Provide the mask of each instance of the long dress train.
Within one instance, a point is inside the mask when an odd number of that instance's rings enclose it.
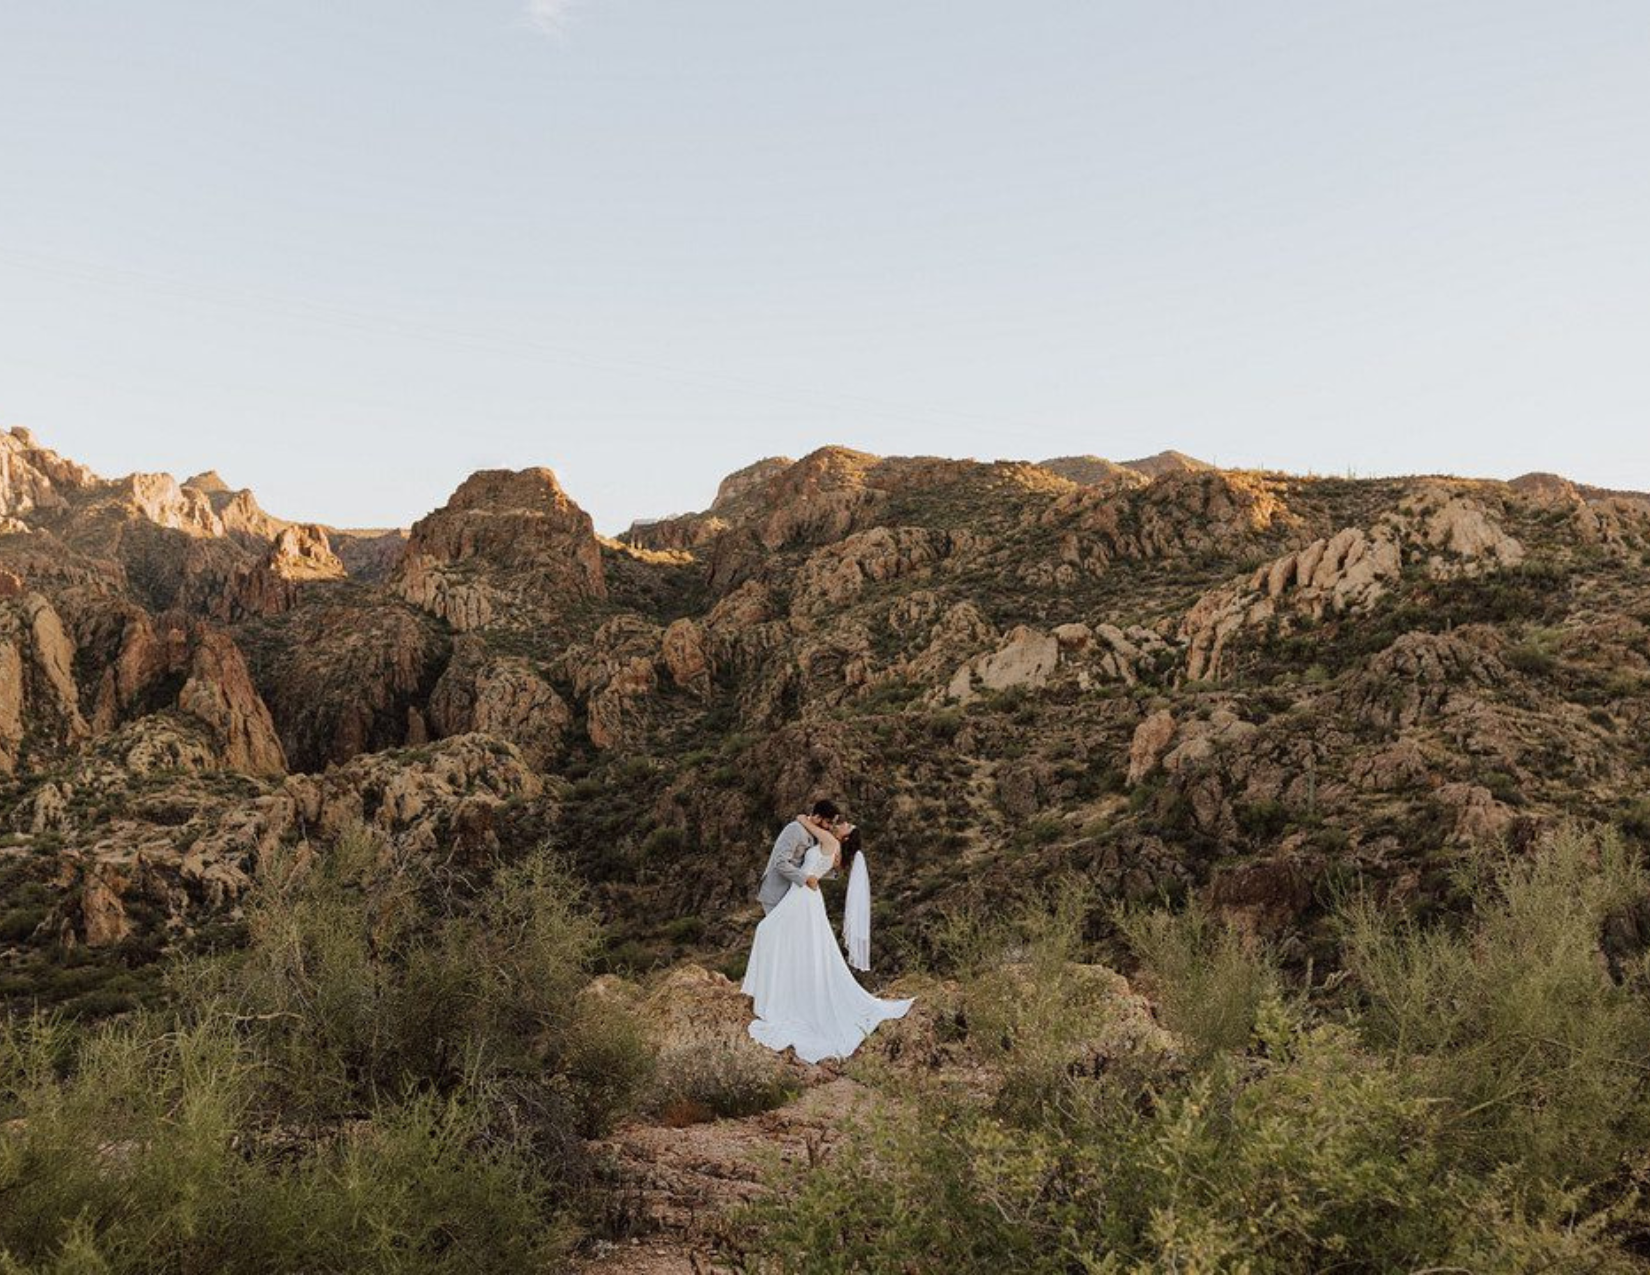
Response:
[[[744,992],[753,998],[756,1018],[748,1028],[753,1039],[776,1051],[793,1046],[798,1057],[810,1063],[850,1056],[879,1023],[904,1016],[914,1001],[877,999],[861,988],[846,963],[831,928],[821,892],[795,884],[757,927],[743,985]],[[810,849],[802,867],[806,875],[819,876],[829,867],[829,857],[818,847]]]

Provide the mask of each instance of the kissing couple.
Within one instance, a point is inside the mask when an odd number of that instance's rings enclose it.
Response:
[[[742,990],[754,1000],[755,1019],[748,1028],[752,1038],[776,1052],[793,1047],[797,1057],[809,1063],[850,1056],[880,1022],[903,1017],[914,1001],[877,999],[861,988],[832,932],[819,882],[847,867],[850,873],[842,936],[856,968],[869,969],[870,880],[858,829],[827,799],[785,825],[773,847],[758,895],[766,915],[756,929]]]

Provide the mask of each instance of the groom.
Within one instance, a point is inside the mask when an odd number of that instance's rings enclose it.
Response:
[[[818,889],[818,878],[803,876],[802,865],[808,850],[817,844],[816,839],[801,822],[794,820],[785,826],[776,840],[758,894],[764,913],[770,912],[794,884]],[[841,819],[839,808],[831,800],[822,800],[815,803],[811,813],[814,820],[826,825],[836,825]]]

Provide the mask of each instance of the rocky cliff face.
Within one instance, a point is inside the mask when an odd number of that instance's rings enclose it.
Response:
[[[839,448],[759,462],[724,481],[712,506],[603,541],[548,469],[475,474],[409,532],[336,532],[273,517],[213,475],[101,479],[16,430],[0,439],[0,875],[50,882],[57,902],[22,947],[78,942],[135,962],[232,912],[263,845],[305,841],[319,850],[352,821],[379,828],[397,853],[504,857],[547,839],[585,872],[636,961],[681,955],[684,932],[704,955],[734,954],[748,933],[751,885],[777,821],[817,795],[838,797],[865,825],[892,952],[939,908],[1072,871],[1119,899],[1191,891],[1303,956],[1319,953],[1321,899],[1351,878],[1398,900],[1439,907],[1454,859],[1480,844],[1528,845],[1560,818],[1591,817],[1649,836],[1650,498],[1533,475],[1510,484],[1436,478],[1353,481],[1218,470],[1175,453],[1120,464],[1085,456],[1035,463],[876,457]]]
[[[529,623],[547,607],[607,596],[600,545],[589,516],[565,494],[550,469],[484,471],[467,478],[444,507],[415,524],[389,584],[403,597],[463,632],[516,621]]]

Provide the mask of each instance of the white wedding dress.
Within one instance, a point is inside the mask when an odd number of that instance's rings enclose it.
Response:
[[[742,989],[753,998],[756,1018],[748,1027],[752,1038],[776,1052],[793,1046],[798,1057],[809,1063],[850,1056],[879,1023],[905,1016],[913,1000],[880,1000],[863,990],[848,967],[829,922],[821,891],[795,884],[757,927]],[[819,876],[830,868],[830,857],[817,846],[807,851],[802,870],[808,876]]]

